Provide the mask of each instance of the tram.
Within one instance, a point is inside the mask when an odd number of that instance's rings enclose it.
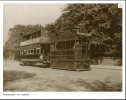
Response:
[[[50,45],[50,41],[49,37],[46,33],[46,31],[38,30],[40,31],[38,31],[31,33],[28,34],[23,36],[23,39],[21,43],[20,41],[20,65],[30,65],[43,66],[47,66],[47,63],[49,66],[49,61]]]
[[[90,65],[90,36],[92,35],[87,34],[80,33],[76,34],[71,34],[56,36],[53,37],[51,41],[53,42],[50,45],[50,62],[51,60],[50,67],[53,68],[59,69],[76,70],[91,70]]]
[[[23,40],[20,44],[20,59],[21,65],[29,65],[44,66],[50,66],[50,68],[60,69],[73,70],[91,70],[90,65],[90,34],[80,33],[79,32],[72,34],[68,34],[53,36],[49,36],[45,33],[47,32],[40,31],[39,31],[29,34],[23,36]]]

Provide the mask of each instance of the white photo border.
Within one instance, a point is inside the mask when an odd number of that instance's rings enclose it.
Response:
[[[0,36],[1,39],[0,40],[1,53],[0,60],[0,78],[0,98],[3,99],[30,99],[28,98],[37,99],[124,99],[125,97],[125,1],[120,1],[114,0],[116,1],[1,1],[0,4]],[[99,3],[97,4],[106,3],[115,3],[122,4],[123,18],[122,17],[123,27],[123,69],[122,73],[123,75],[122,79],[123,81],[123,91],[121,92],[3,92],[3,48],[3,22],[3,5],[6,4],[25,4],[23,3],[28,4],[41,4],[39,3],[46,4],[44,3],[48,4],[65,3]],[[22,95],[25,94],[27,95]]]

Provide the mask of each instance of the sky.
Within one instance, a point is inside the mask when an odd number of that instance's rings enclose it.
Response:
[[[3,18],[4,22],[3,20],[4,34],[3,36],[4,40],[4,44],[7,41],[8,37],[9,28],[13,28],[14,26],[14,25],[18,24],[25,25],[31,24],[32,25],[39,24],[43,25],[47,24],[52,23],[62,14],[62,11],[65,6],[65,4],[4,4],[3,9]]]

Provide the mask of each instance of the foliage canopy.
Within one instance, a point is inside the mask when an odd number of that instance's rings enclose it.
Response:
[[[92,34],[91,40],[90,45],[91,43],[91,58],[98,58],[104,56],[104,55],[106,51],[110,51],[113,53],[111,53],[113,57],[122,57],[122,9],[120,8],[118,8],[118,4],[68,4],[64,9],[62,14],[54,23],[50,24],[48,24],[44,27],[43,27],[40,25],[16,25],[12,28],[10,30],[9,35],[10,33],[10,38],[6,43],[4,47],[5,51],[11,50],[16,50],[19,48],[19,44],[22,39],[22,35],[27,33],[31,33],[38,30],[46,28],[46,29],[50,35],[63,35],[72,34],[76,33],[76,28],[79,27],[80,32],[85,33]],[[10,43],[15,44],[13,47]],[[114,44],[114,48],[112,47]],[[6,55],[7,53],[3,54]],[[18,41],[17,43],[15,42]]]

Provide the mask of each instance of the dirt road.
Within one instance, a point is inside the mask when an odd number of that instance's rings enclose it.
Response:
[[[78,71],[80,72],[74,71],[60,70],[48,68],[42,68],[27,66],[20,66],[18,62],[5,62],[4,65],[4,70],[11,70],[20,71],[24,71],[28,73],[32,73],[36,74],[33,78],[21,79],[10,82],[6,83],[8,84],[4,87],[4,90],[9,91],[23,91],[27,92],[42,91],[102,91],[105,85],[107,86],[107,84],[113,84],[118,83],[120,84],[122,80],[122,72],[121,68],[113,66],[107,66],[101,65],[95,66],[93,65],[91,66],[92,70],[90,71]],[[99,89],[99,85],[100,87],[102,84],[102,89]]]

